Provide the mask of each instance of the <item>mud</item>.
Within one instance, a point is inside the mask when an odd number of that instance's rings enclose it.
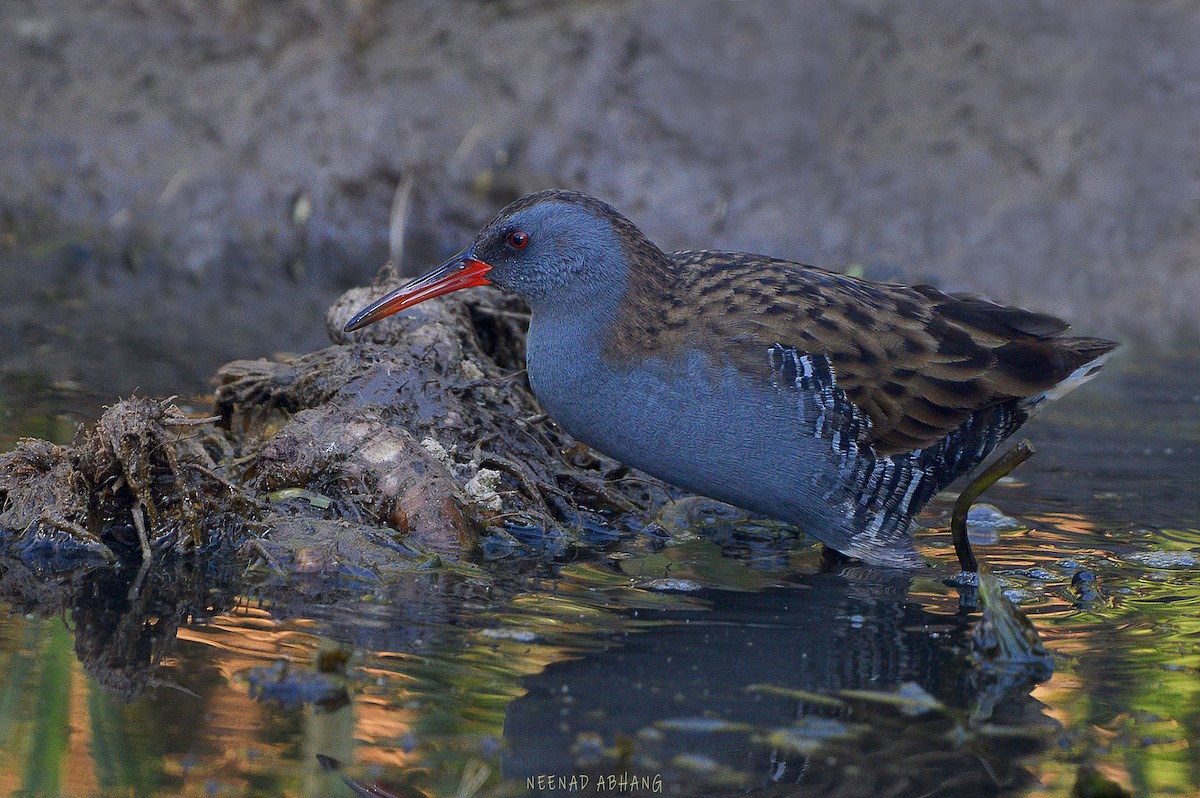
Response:
[[[340,331],[353,312],[387,290],[397,276],[387,269],[374,287],[349,291],[329,312],[327,326],[336,344],[307,355],[232,362],[218,371],[213,416],[190,418],[169,401],[132,398],[108,408],[93,428],[71,447],[29,439],[0,459],[0,525],[11,551],[25,557],[86,558],[143,563],[170,553],[235,548],[279,573],[342,576],[374,582],[483,555],[520,556],[528,551],[510,529],[535,540],[538,553],[562,556],[594,539],[605,541],[643,525],[647,510],[669,493],[665,487],[576,445],[541,412],[520,370],[526,318],[518,306],[495,291],[436,302],[378,324],[351,340]]]
[[[318,347],[320,314],[342,291],[367,279],[393,246],[404,246],[403,270],[416,270],[456,251],[508,198],[553,186],[588,191],[615,203],[665,247],[745,249],[895,279],[981,293],[1070,319],[1083,333],[1163,344],[1200,339],[1195,303],[1200,295],[1197,150],[1200,140],[1198,18],[1188,4],[1111,0],[1095,3],[950,0],[917,6],[880,2],[658,4],[443,0],[270,3],[241,0],[215,8],[185,0],[111,0],[86,6],[32,0],[4,5],[0,142],[0,373],[15,371],[104,387],[104,394],[194,392],[227,359]],[[414,185],[407,236],[389,246],[389,211],[398,183]]]

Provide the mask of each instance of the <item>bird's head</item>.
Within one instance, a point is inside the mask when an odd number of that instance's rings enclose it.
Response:
[[[436,296],[471,287],[492,284],[521,297],[535,309],[544,304],[568,302],[619,290],[625,277],[623,264],[630,248],[654,248],[631,223],[605,203],[583,194],[563,191],[543,191],[514,201],[486,225],[469,247],[432,270],[387,295],[356,314],[346,326],[346,332],[357,330],[385,317]]]

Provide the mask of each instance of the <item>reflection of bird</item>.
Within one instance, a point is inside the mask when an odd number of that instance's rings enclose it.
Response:
[[[365,798],[408,798],[412,793],[393,792],[377,785],[366,786],[343,775],[340,780],[356,795]],[[316,757],[323,771],[337,774],[342,768],[342,763],[338,760],[318,753]]]
[[[1012,756],[1015,745],[1028,755],[1047,747],[1045,707],[1028,695],[1034,682],[1045,678],[1050,659],[1044,651],[1030,650],[1001,676],[985,663],[967,668],[978,619],[931,606],[912,595],[910,573],[844,566],[834,572],[795,575],[795,584],[761,591],[708,591],[702,613],[692,606],[659,607],[652,633],[623,635],[619,645],[551,665],[523,679],[523,695],[506,706],[501,774],[519,782],[537,774],[580,771],[598,776],[627,770],[612,760],[612,741],[633,740],[637,748],[628,769],[635,776],[657,776],[684,795],[837,796],[997,795],[999,783],[1012,790],[1030,782],[1026,758]],[[985,612],[1011,612],[1011,604],[1002,599]],[[947,734],[958,735],[961,744],[947,744]],[[965,708],[976,724],[961,722]]]
[[[546,410],[571,434],[595,448],[678,486],[796,524],[835,549],[876,566],[918,566],[909,535],[910,520],[934,494],[979,463],[1045,399],[1059,396],[1093,375],[1116,344],[1101,339],[1060,337],[1069,325],[1048,316],[930,288],[878,284],[799,264],[754,255],[701,251],[665,254],[609,205],[580,193],[549,191],[526,196],[504,209],[464,252],[358,313],[345,328],[350,332],[429,298],[467,287],[492,283],[525,299],[533,312],[526,351],[529,381]]]

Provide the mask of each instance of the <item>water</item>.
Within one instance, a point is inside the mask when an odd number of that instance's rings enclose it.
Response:
[[[266,573],[224,573],[217,563],[190,561],[150,575],[96,570],[55,579],[8,564],[1,566],[0,664],[0,794],[77,796],[354,796],[343,775],[379,795],[739,794],[748,789],[799,795],[1070,795],[1082,772],[1145,796],[1195,795],[1200,789],[1200,556],[1200,358],[1181,356],[1151,363],[1128,361],[1042,414],[1026,431],[1039,453],[983,498],[1014,521],[977,552],[1035,627],[1053,657],[1054,675],[1039,684],[986,679],[973,664],[971,635],[979,616],[960,613],[957,593],[941,581],[956,569],[947,536],[938,529],[921,535],[918,547],[934,567],[906,578],[855,568],[823,573],[817,552],[774,527],[686,505],[672,516],[687,519],[667,541],[642,535],[588,561],[433,571],[398,587],[317,581],[286,587]],[[97,400],[72,388],[8,382],[0,394],[0,446],[9,447],[18,433],[70,439],[78,418],[95,417]],[[940,500],[925,521],[944,526],[950,503]],[[322,770],[317,754],[341,761],[339,773]]]

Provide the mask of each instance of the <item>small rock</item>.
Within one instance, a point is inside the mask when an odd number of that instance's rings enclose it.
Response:
[[[497,490],[501,483],[502,474],[497,470],[482,468],[464,486],[467,493],[473,499],[488,509],[497,512],[503,509],[503,501]]]
[[[490,628],[482,630],[480,634],[484,637],[492,639],[512,640],[518,642],[531,643],[537,641],[539,636],[531,630],[515,628]]]
[[[1093,585],[1097,582],[1095,575],[1088,571],[1078,571],[1072,576],[1071,583],[1072,587],[1079,589],[1085,585]]]
[[[1089,571],[1079,571],[1072,576],[1071,585],[1078,598],[1075,605],[1085,607],[1096,604],[1105,599],[1104,593],[1100,591],[1096,576]]]
[[[703,585],[692,580],[673,578],[659,578],[646,581],[642,586],[648,589],[658,591],[680,591],[689,592],[701,590]]]
[[[1130,555],[1126,559],[1141,563],[1154,569],[1184,569],[1193,568],[1198,564],[1197,556],[1191,551],[1170,551],[1158,550],[1138,553]]]
[[[1015,605],[1018,606],[1032,598],[1032,594],[1025,590],[1013,589],[1002,590],[1002,595]]]
[[[982,545],[989,545],[998,542],[1001,533],[1027,529],[1026,525],[1006,515],[997,508],[988,504],[976,504],[970,510],[967,517],[968,531],[968,536],[971,542]]]
[[[428,452],[449,468],[451,468],[455,465],[447,449],[438,441],[431,437],[427,437],[420,440],[420,445]]]

